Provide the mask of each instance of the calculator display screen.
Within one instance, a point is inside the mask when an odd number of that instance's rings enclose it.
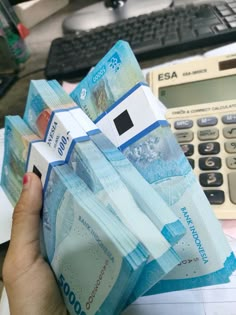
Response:
[[[200,104],[207,103],[236,99],[236,75],[231,75],[233,76],[228,76],[210,79],[199,81],[192,82],[176,85],[163,87],[159,88],[159,98],[162,103],[168,108],[172,108],[190,105]]]

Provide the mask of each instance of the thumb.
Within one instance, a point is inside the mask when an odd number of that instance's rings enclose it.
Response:
[[[19,200],[15,207],[13,215],[13,220],[11,238],[10,247],[14,247],[14,251],[21,251],[29,245],[35,245],[39,248],[40,211],[42,207],[42,187],[40,179],[33,173],[26,173],[23,178],[23,186],[21,195]]]

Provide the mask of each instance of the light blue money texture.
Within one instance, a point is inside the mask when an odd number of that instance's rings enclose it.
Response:
[[[219,223],[215,216],[207,199],[178,143],[163,115],[163,106],[154,96],[144,80],[134,81],[128,86],[120,84],[118,88],[114,82],[126,80],[126,73],[135,73],[135,79],[142,76],[140,67],[132,61],[136,58],[128,47],[125,55],[119,54],[119,48],[122,44],[128,46],[124,43],[118,42],[96,66],[78,85],[71,94],[72,98],[97,125],[100,130],[115,144],[158,193],[180,219],[187,231],[184,237],[174,247],[183,261],[151,290],[150,294],[183,289],[226,282],[229,276],[236,267],[235,257],[230,248]],[[119,69],[113,72],[109,65],[110,56],[114,54],[119,55]],[[94,77],[100,68],[107,69],[101,77],[94,81]],[[109,95],[101,100],[99,95]],[[188,265],[183,263],[189,261]],[[99,109],[103,107],[103,112]]]
[[[86,114],[81,109],[76,106],[71,108],[69,111],[73,117],[77,120],[77,122],[89,136],[103,154],[119,174],[126,185],[132,193],[139,206],[158,228],[172,246],[178,242],[185,233],[186,230],[178,218],[158,194],[140,174],[128,159],[116,147],[98,128]],[[74,105],[73,101],[63,89],[57,81],[53,80],[48,82],[48,83],[60,98],[62,104],[69,104]]]

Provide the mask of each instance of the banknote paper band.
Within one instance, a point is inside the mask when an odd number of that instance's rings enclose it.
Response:
[[[159,102],[153,95],[149,87],[143,83],[138,83],[138,84],[117,101],[108,109],[94,121],[100,130],[114,143],[116,147],[124,149],[126,147],[154,129],[158,126],[167,126],[169,125],[164,116],[162,109],[158,111]],[[153,116],[153,109],[154,107],[157,114]]]
[[[38,141],[32,141],[29,146],[28,154],[26,164],[26,171],[29,172],[33,172],[40,178],[42,183],[43,189],[45,192],[48,181],[49,175],[50,177],[51,168],[55,166],[64,164],[64,161],[61,159],[57,159],[57,157],[55,154],[45,142],[40,140]]]
[[[71,119],[71,116],[67,110],[58,110],[52,112],[50,118],[44,140],[51,148],[57,152],[62,159],[66,160],[67,157],[71,148],[72,143],[75,139],[79,139],[80,141],[84,141],[89,140],[89,138],[85,131],[77,124],[75,120]]]

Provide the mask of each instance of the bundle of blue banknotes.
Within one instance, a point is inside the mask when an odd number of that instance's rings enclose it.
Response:
[[[97,314],[107,315],[119,314],[130,304],[141,296],[211,285],[226,283],[236,268],[236,259],[230,247],[205,195],[194,174],[189,163],[171,131],[164,114],[164,106],[155,98],[146,82],[138,63],[128,43],[119,40],[97,65],[78,85],[69,96],[56,81],[43,80],[31,81],[23,120],[18,116],[7,116],[5,120],[5,149],[1,185],[14,207],[20,195],[22,178],[26,171],[33,171],[41,178],[44,198],[41,223],[41,242],[42,252],[52,268],[70,314],[90,315]]]

